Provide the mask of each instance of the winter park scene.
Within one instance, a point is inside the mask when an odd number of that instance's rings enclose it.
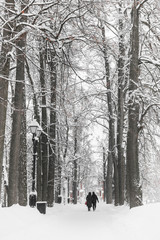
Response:
[[[76,240],[95,240],[99,239],[110,240],[160,240],[160,60],[160,0],[0,0],[0,240],[7,240]]]

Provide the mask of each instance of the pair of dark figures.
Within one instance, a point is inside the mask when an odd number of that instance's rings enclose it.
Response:
[[[99,202],[97,195],[93,192],[91,196],[91,192],[90,191],[86,198],[87,204],[86,204],[88,208],[88,211],[90,211],[91,207],[93,207],[93,211],[95,211],[96,207],[96,203]]]

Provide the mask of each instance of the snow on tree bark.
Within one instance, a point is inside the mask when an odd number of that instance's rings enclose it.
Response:
[[[14,1],[12,0],[6,0],[5,3],[5,7],[6,9],[4,13],[5,13],[5,21],[6,21],[3,27],[3,41],[1,46],[0,69],[0,119],[0,197],[1,195],[1,191],[2,171],[3,158],[4,144],[5,131],[6,117],[7,106],[8,94],[8,79],[10,71],[10,57],[11,57],[9,53],[12,49],[12,45],[10,45],[9,41],[13,34],[13,32],[14,22],[9,18],[11,17],[14,10]]]

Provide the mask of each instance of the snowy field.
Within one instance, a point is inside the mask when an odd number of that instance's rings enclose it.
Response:
[[[39,213],[36,208],[25,207],[21,207],[17,205],[9,208],[0,208],[0,236],[1,240],[55,240],[53,239],[62,240],[101,240],[99,239],[108,240],[160,240],[160,203],[146,205],[144,206],[135,208],[131,210],[127,206],[119,207],[115,207],[112,205],[107,205],[104,203],[99,203],[95,212],[88,212],[86,206],[82,204],[74,205],[56,205],[52,208],[47,208],[47,213],[44,215]]]

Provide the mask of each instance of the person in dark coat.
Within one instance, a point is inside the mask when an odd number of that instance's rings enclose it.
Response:
[[[90,191],[86,198],[88,210],[89,212],[92,206],[92,196]]]
[[[96,203],[99,202],[97,195],[93,192],[92,195],[91,199],[92,197],[92,201],[93,211],[95,211],[96,207]]]

